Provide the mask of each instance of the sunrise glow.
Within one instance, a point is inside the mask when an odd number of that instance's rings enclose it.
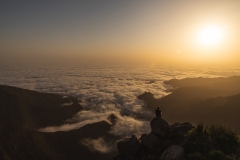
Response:
[[[136,160],[141,159],[164,160],[197,160],[240,160],[240,125],[239,121],[240,105],[240,0],[97,0],[80,0],[76,1],[46,0],[37,1],[29,0],[19,1],[1,0],[0,5],[0,145],[0,160],[39,160],[43,159],[64,160],[78,159],[83,160]]]
[[[86,63],[88,64],[105,63],[145,63],[149,64],[154,63],[160,64],[175,65],[201,64],[206,62],[213,63],[219,63],[238,64],[240,56],[239,51],[240,24],[238,20],[239,18],[239,1],[211,1],[207,3],[203,1],[180,1],[172,2],[168,1],[164,2],[160,1],[149,2],[113,2],[109,1],[101,2],[90,2],[82,3],[77,1],[73,3],[63,2],[59,3],[49,2],[49,8],[42,2],[32,2],[26,5],[23,3],[10,3],[6,2],[1,5],[0,10],[4,13],[0,16],[3,25],[0,31],[1,38],[0,43],[1,52],[0,57],[0,63],[39,63],[49,61],[49,63],[68,63],[72,64]]]
[[[214,25],[207,25],[209,26],[205,26],[200,29],[197,33],[197,40],[200,46],[201,45],[203,47],[209,47],[219,45],[222,41],[223,43],[224,37],[224,29],[223,31],[222,27]]]

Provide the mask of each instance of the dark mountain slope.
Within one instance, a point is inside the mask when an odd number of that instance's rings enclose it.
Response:
[[[117,138],[108,133],[112,125],[104,121],[95,123],[90,124],[78,129],[65,132],[43,133],[28,129],[13,129],[15,131],[5,132],[5,134],[1,134],[0,147],[0,159],[8,159],[6,157],[17,160],[19,159],[26,160],[30,159],[39,160],[66,160],[64,159],[79,160],[97,159],[104,160],[110,160],[116,153],[116,151],[112,151],[109,153],[102,153],[91,149],[81,143],[85,139],[94,139],[103,138],[107,142],[115,144],[114,142],[118,139]],[[97,149],[101,150],[100,145]]]
[[[77,100],[71,97],[63,98],[62,96],[48,93],[41,93],[13,87],[0,85],[0,159],[26,160],[30,159],[39,160],[46,160],[79,159],[83,160],[94,159],[112,159],[114,152],[104,154],[90,149],[80,142],[84,139],[94,139],[103,138],[105,141],[110,142],[115,141],[117,137],[112,136],[109,132],[112,125],[105,121],[89,124],[78,129],[66,132],[44,133],[36,131],[36,128],[48,126],[55,126],[62,125],[64,121],[70,118],[82,109]]]
[[[192,120],[190,121],[196,124],[198,123],[213,124],[224,125],[230,127],[235,130],[240,131],[240,126],[239,122],[240,118],[239,116],[240,110],[240,94],[224,97],[219,97],[203,100],[201,102],[195,103],[194,102],[189,104],[185,106],[186,112],[182,112],[179,114],[175,113],[176,117],[180,118],[180,117],[186,120],[187,119]]]
[[[45,138],[49,140],[49,144],[59,153],[61,153],[65,160],[66,159],[70,159],[75,160],[82,159],[80,160],[96,159],[100,159],[104,160],[111,159],[117,151],[113,151],[109,153],[104,153],[104,154],[97,151],[90,151],[92,150],[85,146],[80,142],[84,139],[95,139],[102,138],[107,141],[113,142],[117,140],[117,137],[115,137],[109,133],[111,126],[110,124],[105,121],[100,121],[102,122],[92,123],[94,124],[89,124],[79,129],[66,132],[45,133],[41,133],[43,134]],[[101,150],[100,147],[99,150]]]
[[[193,86],[209,88],[214,89],[220,90],[224,90],[230,92],[232,92],[232,94],[236,94],[240,92],[240,76],[231,76],[233,77],[223,78],[224,77],[216,78],[200,78],[202,77],[196,78],[192,78],[178,79],[174,79],[167,81],[164,82],[165,84],[170,85],[174,87],[180,87]]]
[[[156,100],[150,92],[146,92],[138,97],[146,102],[148,107],[154,110],[160,105],[164,118],[171,123],[176,122],[184,122],[186,121],[195,124],[203,123],[207,125],[215,124],[224,125],[233,129],[240,131],[240,126],[237,122],[240,120],[239,116],[240,110],[240,93],[240,76],[235,76],[227,78],[189,78],[181,80],[171,80],[164,83],[180,88],[173,89],[171,94]]]
[[[139,99],[144,100],[147,104],[148,107],[152,109],[155,109],[160,105],[163,110],[168,109],[166,110],[174,109],[177,107],[183,106],[193,101],[200,101],[204,99],[210,98],[214,98],[220,96],[227,96],[232,94],[233,93],[225,90],[221,90],[204,87],[190,86],[185,86],[187,87],[182,87],[172,90],[172,93],[160,99],[155,99],[153,95],[149,92],[146,92],[139,96],[138,97]]]
[[[62,96],[48,93],[41,93],[18,88],[14,87],[0,85],[0,114],[2,122],[8,122],[4,124],[18,125],[18,126],[34,128],[43,127],[51,125],[61,125],[65,120],[70,118],[82,109],[82,106],[79,105],[76,99],[72,98],[73,97],[63,98]],[[71,103],[71,105],[67,106],[62,105],[66,103]]]

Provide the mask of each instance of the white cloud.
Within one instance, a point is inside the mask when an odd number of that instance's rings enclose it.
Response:
[[[115,146],[115,145],[107,143],[103,138],[98,138],[100,139],[84,139],[79,142],[81,143],[87,147],[92,151],[95,152],[93,151],[97,151],[103,153],[108,153],[112,151],[113,150],[113,146]]]
[[[164,67],[155,65],[151,67],[130,67],[122,66],[118,67],[100,66],[96,67],[72,66],[53,66],[29,67],[25,68],[21,67],[16,68],[12,67],[6,68],[0,68],[0,80],[1,84],[14,86],[44,92],[56,93],[67,96],[69,95],[74,96],[82,100],[81,104],[84,108],[84,111],[79,112],[75,117],[66,121],[67,124],[60,126],[50,126],[40,130],[45,132],[64,131],[80,128],[87,124],[89,124],[107,119],[110,114],[113,114],[119,119],[110,132],[115,135],[127,136],[130,134],[140,134],[149,130],[149,121],[154,117],[154,113],[143,107],[143,102],[135,98],[146,91],[151,91],[154,95],[156,99],[166,95],[166,86],[163,85],[163,81],[175,78],[200,77],[216,77],[222,74],[232,72],[236,75],[240,75],[240,69],[238,68],[231,69],[227,68],[221,69],[212,68],[208,69],[194,68],[184,68]]]
[[[104,120],[107,120],[104,118],[105,119],[95,118],[94,119],[88,120],[84,120],[84,121],[72,124],[65,124],[61,126],[51,126],[44,128],[39,129],[40,132],[51,132],[66,131],[77,129],[82,127],[88,124],[94,123],[97,122]]]
[[[129,137],[134,134],[137,136],[141,136],[144,133],[148,133],[150,130],[150,122],[148,121],[137,120],[131,117],[127,116],[117,116],[118,120],[117,122],[112,128],[110,132],[110,133],[114,135],[124,137],[122,138]]]

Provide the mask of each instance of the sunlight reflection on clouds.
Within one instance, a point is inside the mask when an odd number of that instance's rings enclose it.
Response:
[[[14,86],[22,88],[44,92],[54,93],[73,96],[81,100],[81,105],[85,108],[71,119],[67,120],[65,125],[59,126],[51,126],[41,129],[41,131],[49,132],[62,131],[66,131],[83,127],[84,125],[105,120],[105,122],[112,113],[118,118],[117,122],[111,130],[110,133],[115,135],[128,136],[135,134],[139,135],[148,131],[149,131],[149,122],[155,114],[145,108],[143,102],[137,99],[137,96],[146,91],[150,91],[157,99],[168,94],[166,90],[172,86],[163,85],[163,81],[175,78],[200,77],[215,77],[224,76],[229,74],[240,75],[240,69],[238,68],[229,69],[208,68],[204,69],[200,68],[185,68],[163,67],[158,66],[150,67],[101,67],[71,66],[68,67],[44,67],[40,69],[38,68],[1,68],[0,77],[1,84]]]

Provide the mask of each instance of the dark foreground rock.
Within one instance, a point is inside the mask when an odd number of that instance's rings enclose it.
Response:
[[[164,119],[160,118],[154,118],[151,122],[152,131],[148,134],[144,134],[140,137],[141,145],[137,144],[136,149],[131,156],[121,156],[129,152],[127,148],[134,148],[133,143],[129,144],[125,143],[126,150],[119,150],[119,155],[113,160],[240,160],[240,141],[239,134],[224,126],[210,125],[212,126],[203,127],[203,123],[195,126],[187,122],[183,123],[175,123],[171,125],[167,125],[167,123]],[[133,140],[137,142],[135,135]]]
[[[161,140],[157,135],[152,132],[151,133],[141,138],[142,143],[143,145],[151,150],[158,147],[161,142]]]
[[[187,134],[189,130],[190,130],[195,127],[191,124],[187,122],[183,123],[174,123],[174,124],[169,126],[169,132],[167,136],[170,139],[176,144],[180,145],[185,142],[185,134]]]
[[[150,123],[151,127],[151,132],[148,134],[144,134],[140,137],[140,141],[134,136],[130,137],[132,138],[125,139],[117,143],[118,150],[119,154],[114,160],[128,160],[148,159],[171,160],[179,160],[183,157],[185,152],[182,146],[185,142],[185,134],[194,127],[189,123],[177,123],[170,125],[163,119],[159,117],[155,117]]]
[[[165,150],[162,154],[159,160],[181,160],[183,158],[184,154],[184,149],[180,146],[176,145],[172,145],[172,146]]]
[[[193,128],[193,125],[187,122],[183,123],[174,123],[174,124],[170,126],[170,131],[173,132],[178,132],[183,134],[188,132],[189,130]]]
[[[128,138],[121,141],[117,143],[117,147],[120,155],[129,159],[134,159],[135,156],[138,150],[140,149],[141,145],[140,141],[139,141],[135,135],[134,135],[130,138]]]
[[[163,119],[159,117],[155,117],[151,122],[150,124],[152,132],[161,137],[164,137],[167,133],[169,129],[169,126],[167,122]]]

